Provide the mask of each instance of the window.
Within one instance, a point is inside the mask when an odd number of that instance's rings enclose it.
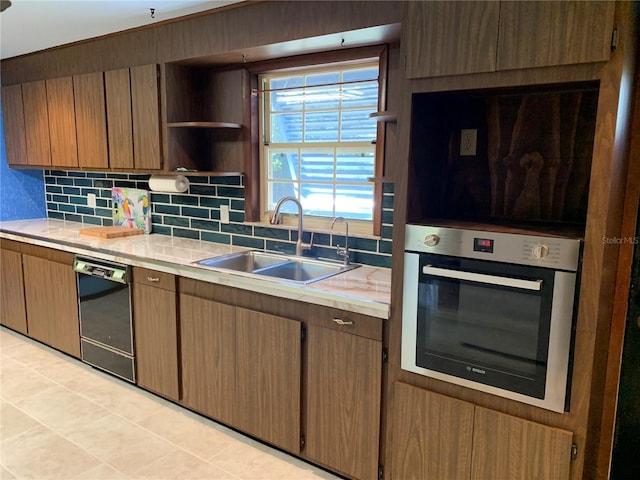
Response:
[[[262,190],[263,212],[271,213],[279,199],[288,195],[299,199],[303,207],[306,221],[341,216],[360,223],[358,231],[371,233],[374,214],[374,185],[368,179],[376,175],[376,156],[377,122],[368,116],[379,109],[379,65],[377,60],[371,61],[274,72],[259,75],[259,84],[262,91],[262,130],[261,134]],[[284,203],[282,213],[298,213],[292,203]]]

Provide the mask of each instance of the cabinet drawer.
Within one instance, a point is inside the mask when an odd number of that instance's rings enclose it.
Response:
[[[311,306],[309,317],[310,322],[315,325],[334,330],[352,334],[380,341],[382,340],[383,326],[383,320],[378,318],[363,315],[347,311],[317,306]]]
[[[175,275],[139,267],[135,267],[133,270],[133,282],[173,291],[176,291],[176,279]]]

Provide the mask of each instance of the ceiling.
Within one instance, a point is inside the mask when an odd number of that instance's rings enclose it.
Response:
[[[216,0],[212,1],[192,0],[11,0],[11,6],[0,14],[0,58],[4,59],[86,39],[165,21],[174,18],[239,2],[240,0]],[[151,7],[155,11],[152,18]]]

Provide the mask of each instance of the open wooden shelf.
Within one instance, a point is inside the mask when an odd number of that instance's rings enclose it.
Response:
[[[227,122],[213,122],[191,121],[186,122],[175,122],[167,123],[167,127],[176,128],[218,128],[239,129],[243,127],[243,125],[237,123]]]
[[[395,112],[383,111],[379,111],[381,112],[376,112],[369,114],[369,118],[375,119],[377,121],[392,122],[396,122],[397,120],[397,115]]]

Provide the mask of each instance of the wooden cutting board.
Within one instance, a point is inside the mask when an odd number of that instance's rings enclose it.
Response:
[[[107,239],[136,235],[143,234],[145,230],[141,229],[136,229],[128,227],[116,226],[104,226],[100,227],[95,227],[82,229],[78,232],[82,235],[97,237]]]

